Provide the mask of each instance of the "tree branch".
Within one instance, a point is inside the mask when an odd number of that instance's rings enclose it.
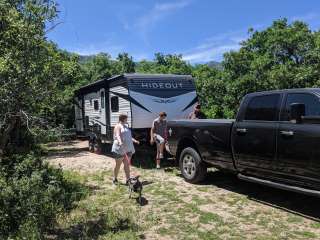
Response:
[[[59,22],[55,24],[45,31],[45,35],[46,34],[53,30],[54,28],[63,23],[64,22]]]

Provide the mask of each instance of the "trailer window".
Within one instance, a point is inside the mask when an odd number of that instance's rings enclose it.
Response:
[[[112,98],[111,96],[111,111],[114,112],[119,112],[119,98],[117,96],[113,96]]]
[[[278,108],[280,96],[279,94],[273,94],[271,95],[260,96],[254,97],[252,98],[247,107],[247,108],[245,116],[245,120],[249,120],[268,121],[277,121],[278,119]]]
[[[98,100],[94,100],[94,110],[99,110],[99,104]]]
[[[88,129],[89,127],[89,116],[85,116],[85,129]]]
[[[101,93],[101,108],[104,109],[105,105],[105,95],[103,90]]]

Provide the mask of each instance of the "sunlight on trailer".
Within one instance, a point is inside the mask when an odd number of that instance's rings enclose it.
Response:
[[[120,114],[127,114],[129,126],[132,128],[133,132],[139,132],[146,136],[153,120],[157,117],[160,111],[165,111],[168,116],[168,120],[186,118],[198,101],[194,81],[191,76],[187,75],[159,74],[124,74],[101,80],[81,88],[75,93],[75,102],[76,126],[78,133],[93,132],[97,134],[103,139],[112,140],[112,128],[116,125]]]

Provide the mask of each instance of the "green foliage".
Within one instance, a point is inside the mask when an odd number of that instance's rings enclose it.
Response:
[[[82,65],[82,69],[84,73],[84,78],[87,83],[91,83],[98,80],[105,78],[108,78],[115,74],[115,70],[113,62],[110,55],[105,53],[101,53],[94,56]]]
[[[46,129],[36,127],[32,129],[33,135],[34,133],[33,139],[34,139],[36,143],[40,143],[61,142],[70,140],[74,140],[76,137],[75,129],[65,129],[63,124],[58,126],[54,128]]]
[[[45,71],[46,78],[50,80],[51,84],[50,93],[44,100],[38,103],[38,107],[32,114],[46,120],[51,127],[55,127],[61,124],[67,127],[72,127],[74,115],[73,102],[74,90],[85,84],[85,83],[79,62],[79,58],[77,55],[68,53],[60,50],[53,44],[47,44],[49,61],[46,62]]]
[[[117,64],[119,67],[119,73],[134,73],[135,71],[135,63],[133,61],[132,57],[129,57],[128,53],[120,53],[117,58],[118,62]]]
[[[242,43],[242,47],[239,51],[235,52],[226,53],[223,60],[224,74],[223,78],[226,85],[227,93],[225,97],[225,109],[234,115],[242,97],[249,92],[277,89],[291,88],[314,87],[319,86],[319,81],[320,77],[319,72],[320,61],[319,46],[319,33],[311,31],[306,24],[298,21],[288,24],[286,19],[274,21],[272,26],[260,32],[258,31],[252,32],[250,38]]]
[[[222,79],[222,72],[214,68],[210,68],[209,66],[205,65],[198,65],[194,67],[193,76],[196,81],[197,92],[201,103],[207,116],[213,118],[224,117],[223,99],[226,94],[226,87]]]
[[[10,145],[12,150],[16,143],[28,143],[24,141],[23,137],[27,135],[25,123],[30,116],[47,116],[50,123],[54,124],[63,120],[58,115],[60,109],[56,109],[57,104],[65,100],[63,92],[66,84],[73,84],[77,79],[74,73],[77,71],[71,61],[65,61],[67,54],[63,54],[52,44],[46,40],[46,25],[53,21],[56,15],[56,1],[46,0],[35,1],[31,0],[16,1],[2,0],[0,4],[0,100],[0,156],[7,151]]]
[[[48,90],[52,87],[53,81],[47,81],[46,69],[48,60],[50,62],[48,45],[45,39],[45,23],[52,20],[55,15],[55,5],[53,1],[37,1],[37,5],[34,1],[29,0],[21,1],[11,1],[3,0],[0,4],[0,85],[0,116],[8,112],[16,112],[22,110],[30,112],[36,109],[39,102],[44,100],[49,95]]]
[[[144,60],[137,64],[137,72],[144,73],[162,73],[167,74],[165,73],[178,74],[191,74],[192,72],[192,66],[182,60],[182,55],[170,55],[172,54],[165,55],[160,53],[156,53],[154,61],[152,62]]]
[[[82,67],[83,81],[88,84],[102,79],[112,77],[110,76],[126,73],[131,73],[135,72],[135,64],[133,61],[132,57],[127,54],[129,53],[120,53],[116,60],[112,60],[110,55],[105,53],[100,53],[94,56],[90,56],[87,61],[82,61],[81,66]]]
[[[53,225],[58,214],[71,208],[73,201],[77,199],[72,192],[84,190],[78,183],[65,179],[62,173],[62,170],[49,167],[36,153],[31,153],[26,155],[14,155],[4,158],[0,162],[0,190],[0,238],[4,239],[8,237],[14,237],[28,239],[42,239],[45,231]]]

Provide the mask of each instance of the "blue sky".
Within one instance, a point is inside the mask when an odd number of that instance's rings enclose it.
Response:
[[[61,22],[54,30],[48,33],[48,38],[57,43],[60,48],[84,55],[96,54],[100,52],[107,52],[114,58],[121,52],[128,52],[137,61],[144,59],[153,59],[155,52],[183,54],[183,58],[191,63],[198,63],[212,61],[221,61],[224,52],[239,49],[239,42],[248,37],[247,31],[250,27],[261,30],[271,25],[273,20],[285,17],[290,21],[299,20],[307,22],[313,30],[318,30],[320,26],[320,0],[267,0],[263,1],[253,0],[225,0],[221,1],[207,0],[92,0],[58,0],[60,13],[56,23]]]

